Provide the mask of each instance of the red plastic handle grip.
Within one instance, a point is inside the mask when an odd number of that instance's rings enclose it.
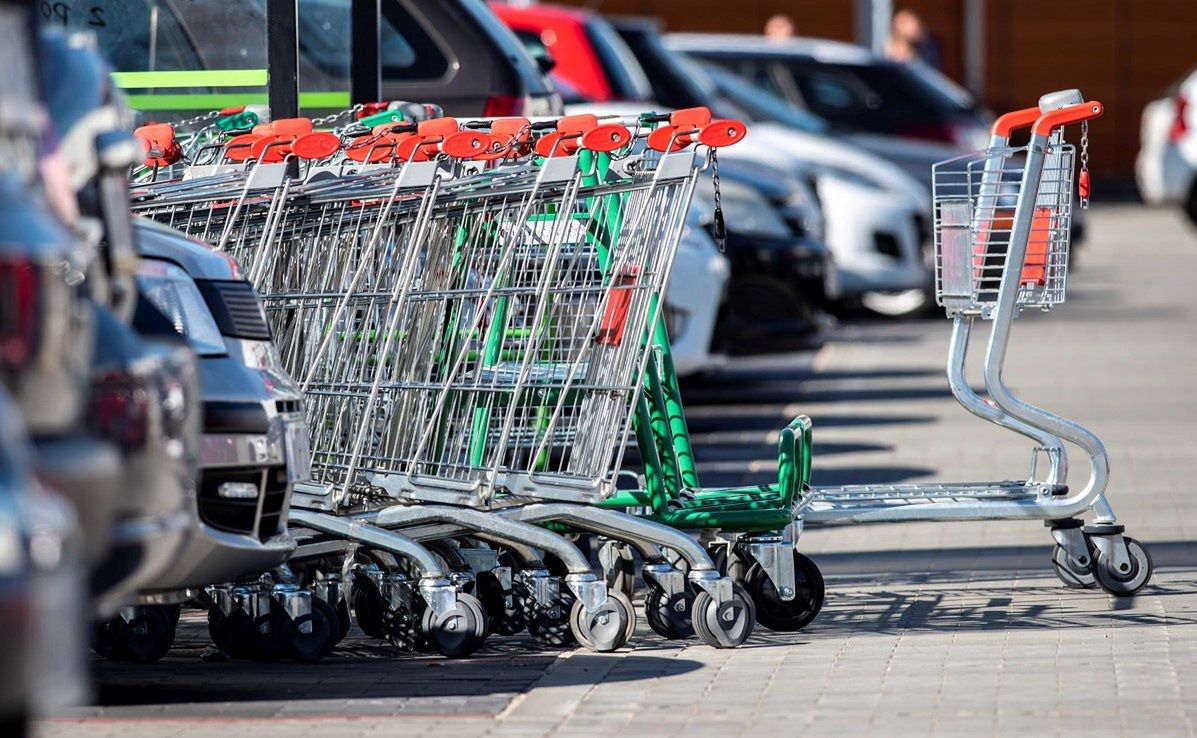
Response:
[[[1031,127],[1040,115],[1039,107],[1033,107],[1006,113],[998,117],[991,126],[990,132],[991,136],[998,136],[1009,138],[1012,133],[1017,130]]]
[[[1032,128],[1033,135],[1047,137],[1056,128],[1082,121],[1094,119],[1101,116],[1104,111],[1104,106],[1098,101],[1086,101],[1086,102],[1057,109],[1044,114],[1037,119]]]

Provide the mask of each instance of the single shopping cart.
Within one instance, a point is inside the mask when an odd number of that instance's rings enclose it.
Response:
[[[1065,300],[1075,181],[1082,206],[1088,202],[1088,122],[1104,112],[1101,102],[1085,101],[1078,90],[1045,94],[1038,106],[1000,116],[994,124],[986,151],[937,164],[934,173],[936,299],[954,322],[948,362],[948,384],[959,403],[975,416],[1031,439],[1035,444],[1028,479],[1003,482],[819,487],[805,517],[811,523],[857,523],[882,521],[1044,519],[1057,543],[1052,555],[1053,568],[1069,587],[1099,586],[1114,595],[1132,595],[1144,586],[1152,574],[1152,561],[1144,545],[1125,536],[1106,497],[1109,456],[1098,437],[1078,424],[1017,398],[1006,385],[1001,374],[1015,317],[1028,309],[1049,310]],[[984,368],[985,398],[972,390],[965,379],[965,361],[971,330],[977,318],[991,323]],[[1079,448],[1088,460],[1089,478],[1079,489],[1068,486],[1067,442]],[[1081,127],[1081,171],[1077,180],[1075,148],[1064,141],[1064,127],[1078,122]],[[1029,145],[1011,147],[1011,135],[1030,127]],[[1086,527],[1079,516],[1092,510],[1096,519]],[[1038,477],[1036,461],[1046,457],[1047,469]]]

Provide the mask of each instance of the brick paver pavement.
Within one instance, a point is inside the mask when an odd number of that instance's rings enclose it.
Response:
[[[1050,538],[1039,522],[918,524],[807,530],[800,545],[828,575],[828,603],[816,622],[797,635],[759,633],[739,651],[718,651],[692,643],[663,643],[642,625],[629,651],[613,655],[537,652],[526,639],[499,639],[473,659],[457,662],[395,656],[389,649],[354,635],[332,660],[311,666],[201,662],[204,634],[199,622],[184,622],[180,646],[160,664],[138,668],[99,662],[100,703],[38,724],[40,736],[211,736],[243,731],[259,735],[627,736],[956,735],[1194,735],[1197,708],[1197,516],[1187,504],[1197,451],[1192,425],[1197,416],[1192,367],[1197,366],[1197,240],[1175,214],[1127,206],[1097,208],[1090,219],[1091,241],[1081,253],[1068,304],[1049,316],[1032,316],[1017,325],[1006,378],[1022,396],[1083,422],[1101,435],[1112,455],[1111,498],[1130,534],[1148,543],[1158,569],[1153,585],[1133,601],[1064,589],[1049,571]],[[816,483],[1009,478],[1025,475],[1026,445],[955,408],[941,376],[948,325],[935,321],[848,324],[810,369],[808,356],[742,362],[729,374],[688,387],[689,415],[706,484],[769,480],[777,429],[798,411],[813,415],[816,431]]]

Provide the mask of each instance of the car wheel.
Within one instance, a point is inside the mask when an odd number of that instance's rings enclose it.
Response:
[[[1184,212],[1192,225],[1197,226],[1197,182],[1196,180],[1190,188],[1188,195],[1183,206]]]

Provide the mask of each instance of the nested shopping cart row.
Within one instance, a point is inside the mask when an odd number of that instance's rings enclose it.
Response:
[[[135,207],[229,252],[261,292],[283,363],[305,391],[314,479],[297,487],[290,520],[305,536],[294,561],[330,600],[352,605],[362,629],[413,649],[427,643],[456,656],[476,649],[486,634],[527,630],[546,643],[580,642],[604,651],[625,644],[636,622],[630,598],[639,558],[649,625],[666,638],[697,636],[716,646],[739,646],[757,621],[775,630],[794,631],[814,620],[826,594],[818,568],[794,548],[805,522],[1036,518],[1049,520],[1058,545],[1053,561],[1067,583],[1131,594],[1150,576],[1150,560],[1138,542],[1123,538],[1105,499],[1106,460],[1099,440],[1081,427],[1019,401],[1000,380],[1012,320],[1024,308],[1050,308],[1064,300],[1075,163],[1062,126],[1098,116],[1101,106],[1062,92],[1031,109],[1000,118],[988,151],[935,168],[937,295],[955,321],[948,379],[956,398],[975,415],[1030,438],[1051,466],[1045,477],[1017,481],[811,487],[811,421],[800,416],[779,432],[778,483],[737,488],[702,488],[670,354],[662,302],[698,172],[717,167],[717,151],[746,134],[741,123],[713,120],[705,108],[621,118],[386,121],[319,132],[303,121],[279,121],[229,136],[205,133],[181,179],[144,182]],[[964,382],[964,361],[972,321],[991,319],[985,398]],[[1068,489],[1065,442],[1079,445],[1090,459],[1090,480],[1079,492]],[[602,542],[597,573],[573,540],[572,533],[594,533]],[[1019,125],[1035,129],[1030,146],[1012,149],[1007,137]],[[643,470],[624,474],[625,449],[634,442]],[[1096,509],[1097,525],[1084,528],[1077,514]],[[170,148],[158,129],[153,151]]]

